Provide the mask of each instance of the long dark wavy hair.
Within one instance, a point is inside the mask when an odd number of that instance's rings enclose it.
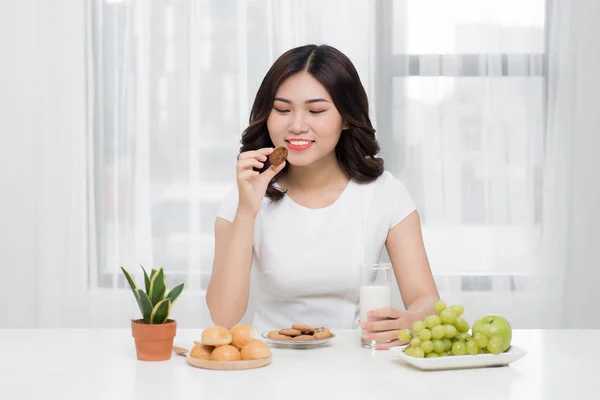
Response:
[[[348,128],[341,135],[335,149],[336,157],[342,169],[353,178],[360,182],[372,182],[384,172],[383,159],[376,156],[380,149],[369,116],[368,99],[357,72],[353,64],[342,52],[328,45],[306,45],[289,50],[280,56],[268,71],[259,88],[250,113],[249,125],[242,134],[240,153],[267,147],[273,147],[267,127],[267,120],[273,107],[273,102],[278,88],[287,78],[299,72],[306,71],[324,86]],[[269,184],[265,195],[273,201],[279,201],[286,194],[273,186],[279,175],[286,173],[289,163]],[[271,166],[267,162],[261,172]]]

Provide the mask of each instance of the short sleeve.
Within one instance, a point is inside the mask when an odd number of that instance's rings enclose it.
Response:
[[[237,212],[238,204],[239,201],[237,185],[233,185],[231,189],[221,201],[217,215],[217,216],[226,220],[232,223]]]
[[[394,208],[391,215],[389,228],[390,229],[400,222],[416,209],[416,207],[408,190],[402,182],[393,176],[389,176],[391,180],[390,184],[390,188],[392,198],[396,199]]]

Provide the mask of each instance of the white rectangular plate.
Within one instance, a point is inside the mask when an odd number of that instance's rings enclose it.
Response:
[[[404,350],[406,346],[396,347],[389,348],[393,353],[410,365],[422,370],[441,370],[452,369],[475,368],[491,367],[498,366],[505,366],[525,356],[527,352],[521,348],[511,345],[508,351],[497,355],[491,354],[466,355],[462,356],[453,356],[430,358],[416,358],[405,354]]]

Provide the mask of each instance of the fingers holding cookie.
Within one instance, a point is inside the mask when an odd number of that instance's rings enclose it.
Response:
[[[282,146],[277,146],[269,156],[269,161],[274,167],[278,166],[284,162],[287,158],[288,154],[288,149]]]

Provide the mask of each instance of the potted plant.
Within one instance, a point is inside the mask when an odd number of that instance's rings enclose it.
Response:
[[[135,281],[125,268],[121,268],[133,292],[143,318],[131,321],[132,335],[135,341],[137,358],[144,361],[161,361],[170,359],[171,355],[173,342],[176,332],[176,321],[168,318],[172,306],[183,290],[184,283],[179,284],[166,293],[166,281],[164,271],[162,267],[158,270],[152,269],[149,277],[143,266],[140,265],[144,273],[145,291],[137,286]]]

